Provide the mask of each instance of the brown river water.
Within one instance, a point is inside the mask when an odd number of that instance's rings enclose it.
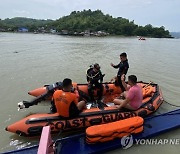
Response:
[[[36,144],[39,139],[37,138],[30,138],[20,137],[9,132],[6,132],[4,128],[10,124],[21,119],[29,114],[36,113],[45,113],[49,112],[49,102],[43,102],[37,105],[21,111],[17,111],[17,103],[23,100],[30,100],[33,98],[27,94],[28,91],[46,84],[51,84],[57,81],[62,81],[66,76],[78,83],[86,83],[86,78],[85,76],[88,66],[96,62],[100,64],[102,69],[102,72],[106,74],[104,81],[110,81],[111,78],[116,75],[117,70],[112,68],[109,64],[112,62],[116,64],[119,62],[119,54],[122,52],[127,52],[130,66],[128,74],[136,74],[139,80],[148,82],[152,81],[159,84],[162,90],[165,100],[175,105],[180,105],[180,39],[161,39],[149,38],[145,41],[140,41],[135,37],[75,37],[54,35],[42,34],[30,34],[8,33],[0,33],[0,115],[0,152],[4,152],[9,150],[16,149]],[[180,153],[180,145],[134,145],[133,147],[126,150],[118,149],[109,153],[138,153],[164,153],[162,154],[176,153]],[[169,139],[174,138],[180,138],[180,128],[157,137],[158,138],[165,138]],[[164,103],[157,112],[157,114],[176,109],[176,107]]]

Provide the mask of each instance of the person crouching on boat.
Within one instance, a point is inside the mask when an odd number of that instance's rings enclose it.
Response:
[[[103,76],[104,78],[105,74],[102,75],[99,64],[95,63],[94,66],[87,70],[87,75],[86,73],[88,85],[88,92],[91,99],[91,101],[95,101],[93,93],[94,88],[98,88],[99,89],[98,94],[98,100],[101,100],[103,92],[103,86],[102,84],[103,80]]]
[[[137,81],[137,77],[134,75],[132,75],[128,76],[128,86],[125,82],[125,75],[123,74],[121,78],[122,83],[124,87],[127,90],[123,92],[120,98],[116,99],[113,100],[114,104],[116,105],[118,109],[121,109],[122,107],[132,110],[137,110],[142,104],[143,96],[142,94],[142,90],[140,86],[138,86]]]
[[[78,102],[78,95],[73,92],[72,91],[72,80],[67,78],[63,80],[63,89],[61,90],[56,90],[53,95],[53,99],[55,104],[56,109],[60,116],[67,118],[69,117],[72,118],[78,116],[81,111],[86,107],[85,101],[82,101]]]

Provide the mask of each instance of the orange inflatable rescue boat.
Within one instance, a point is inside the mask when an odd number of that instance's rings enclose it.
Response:
[[[88,126],[103,124],[117,121],[137,116],[144,117],[150,114],[155,112],[160,106],[162,104],[163,100],[162,94],[158,84],[152,84],[141,82],[137,82],[142,88],[143,98],[143,102],[140,108],[136,111],[132,111],[125,109],[118,110],[112,103],[113,99],[120,95],[122,91],[119,87],[114,85],[114,83],[103,83],[103,103],[98,101],[96,106],[90,107],[79,114],[79,116],[72,119],[68,118],[64,119],[58,115],[58,113],[51,114],[45,113],[38,114],[34,114],[24,118],[23,119],[12,124],[5,128],[7,131],[15,133],[19,135],[26,136],[35,136],[40,135],[43,127],[48,125],[51,126],[51,132],[56,133],[61,130],[66,131],[83,128],[90,127]],[[48,97],[45,98],[49,100],[52,96],[54,90],[62,88],[54,84],[52,85],[44,86],[44,87],[36,89],[28,93],[39,98],[45,93],[49,93],[47,92],[50,91],[50,95],[43,95]],[[88,96],[88,84],[74,84],[74,88],[78,91],[81,97]],[[95,89],[94,94],[96,95],[97,91]],[[91,106],[90,102],[87,106]]]

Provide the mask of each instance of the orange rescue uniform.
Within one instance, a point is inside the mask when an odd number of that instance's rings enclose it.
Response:
[[[53,97],[54,102],[58,113],[60,114],[58,115],[65,117],[70,117],[74,115],[72,114],[78,114],[77,112],[79,111],[77,107],[78,102],[78,98],[77,94],[70,92],[66,92],[62,90],[58,90],[54,92]]]

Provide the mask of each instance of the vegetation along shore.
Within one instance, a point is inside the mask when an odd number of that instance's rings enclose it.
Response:
[[[66,16],[64,16],[56,20],[49,20],[51,19],[43,20],[32,19],[30,18],[17,17],[10,19],[8,18],[4,20],[0,19],[0,31],[3,32],[22,32],[45,33],[51,33],[63,35],[89,36],[104,36],[111,35],[132,36],[140,36],[160,38],[170,38],[172,37],[169,32],[170,31],[166,30],[164,26],[159,27],[155,27],[150,24],[143,26],[138,25],[133,22],[135,21],[131,21],[122,17],[116,17],[118,18],[112,17],[113,16],[107,14],[103,14],[100,10],[93,11],[89,10],[77,11],[73,11],[70,15]]]

